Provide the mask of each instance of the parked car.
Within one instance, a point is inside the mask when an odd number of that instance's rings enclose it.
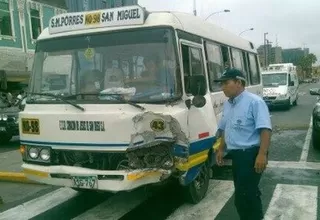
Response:
[[[318,97],[317,101],[313,109],[313,114],[312,112],[313,118],[313,122],[312,135],[312,139],[313,147],[316,149],[320,150],[320,89],[316,88],[318,89],[310,89],[310,95],[317,95]]]
[[[19,107],[20,103],[16,105],[12,105],[4,98],[6,93],[2,93],[0,97],[0,145],[9,142],[12,138],[14,136],[19,135],[19,131],[18,116],[20,109]]]

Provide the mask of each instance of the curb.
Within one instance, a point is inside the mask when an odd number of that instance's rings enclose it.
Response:
[[[34,184],[41,184],[28,179],[25,175],[24,173],[20,172],[0,172],[0,181],[15,182],[23,183]]]

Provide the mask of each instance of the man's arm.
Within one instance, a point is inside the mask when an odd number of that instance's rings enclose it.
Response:
[[[222,116],[218,124],[218,129],[217,133],[219,133],[219,137],[216,138],[221,138],[220,147],[219,145],[219,150],[224,150],[225,146],[225,138],[224,133],[225,133],[224,131],[226,127],[226,120],[224,110],[225,106],[223,106]]]
[[[221,134],[220,139],[221,137],[220,144],[218,150],[224,151],[226,145],[225,144],[224,131],[221,131]]]
[[[268,150],[270,143],[272,127],[271,123],[270,114],[267,106],[265,102],[261,99],[260,100],[256,100],[253,104],[253,114],[255,122],[255,129],[260,131],[260,142],[261,140],[260,147],[260,152],[266,154]]]
[[[261,129],[260,132],[260,147],[259,154],[266,155],[267,155],[270,144],[271,136],[271,130],[267,129]]]
[[[266,168],[267,162],[267,155],[270,144],[271,134],[272,128],[270,116],[268,108],[264,101],[262,99],[255,101],[253,104],[253,114],[255,121],[255,129],[257,129],[260,133],[260,147],[258,155],[255,162],[255,169],[257,173],[262,173],[265,168]]]
[[[219,133],[219,137],[216,138],[220,138],[220,142],[216,152],[216,161],[218,166],[222,166],[223,164],[223,156],[226,145],[225,142],[225,132],[224,132],[226,124],[224,117],[222,115],[222,117],[219,123],[218,128],[217,134],[218,133]]]

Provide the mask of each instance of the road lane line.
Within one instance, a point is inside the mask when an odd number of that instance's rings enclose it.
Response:
[[[289,220],[293,219],[310,220],[317,220],[317,205],[318,187],[316,186],[292,185],[282,184],[277,184],[270,203],[265,215],[264,220],[271,220],[278,219]]]
[[[195,205],[189,204],[185,204],[181,206],[172,213],[166,220],[192,220],[197,219],[201,220],[214,219],[219,214],[222,209],[232,196],[234,192],[234,188],[233,181],[211,180],[210,179],[210,183],[207,195],[201,202]]]
[[[122,193],[116,194],[112,197],[106,201],[91,209],[87,211],[73,219],[74,220],[100,219],[110,220],[119,219],[127,213],[138,206],[148,198],[148,196],[145,192],[143,188],[138,190],[127,193]]]
[[[307,132],[307,133],[303,147],[300,159],[300,162],[306,162],[307,160],[309,150],[310,146],[310,144],[312,133],[312,123],[313,125],[312,115],[311,117],[308,131]]]
[[[30,219],[46,211],[51,209],[64,202],[78,195],[79,193],[72,189],[68,188],[61,188],[54,191],[29,201],[10,209],[0,213],[0,220],[25,220]]]

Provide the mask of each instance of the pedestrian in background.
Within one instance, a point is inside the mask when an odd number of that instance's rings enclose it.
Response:
[[[270,143],[272,129],[269,111],[267,106],[262,98],[245,90],[246,79],[244,73],[236,69],[227,69],[221,77],[215,81],[220,82],[224,93],[229,99],[224,103],[223,110],[223,114],[218,127],[221,132],[221,143],[216,153],[216,161],[219,166],[223,166],[223,154],[226,149],[230,150],[230,154],[232,161],[232,169],[235,192],[235,205],[241,220],[259,220],[263,219],[263,215],[261,197],[261,193],[259,189],[259,184],[261,176],[267,165],[268,150]]]

